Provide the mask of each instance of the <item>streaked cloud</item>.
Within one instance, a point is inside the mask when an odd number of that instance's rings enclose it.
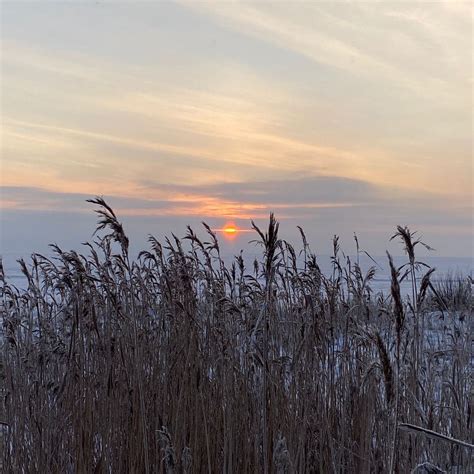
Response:
[[[471,28],[472,10],[467,3],[458,2],[457,8],[449,5],[455,2],[430,2],[428,8],[426,2],[408,4],[399,2],[382,3],[366,2],[347,2],[342,5],[337,3],[321,2],[293,5],[287,2],[270,3],[266,2],[223,2],[219,3],[193,2],[184,2],[184,4],[200,10],[242,33],[275,44],[279,47],[292,50],[316,62],[342,70],[352,75],[363,76],[372,83],[383,78],[385,86],[397,86],[410,89],[419,94],[440,100],[446,99],[448,103],[459,99],[459,86],[469,87],[469,72],[465,68],[466,53],[470,46],[469,32]],[[437,54],[433,54],[433,46],[439,46]],[[413,29],[413,24],[419,28]]]
[[[472,220],[472,25],[472,6],[456,2],[404,3],[347,2],[279,3],[202,2],[114,4],[7,4],[3,5],[2,70],[2,160],[3,210],[59,212],[63,202],[80,214],[86,208],[73,202],[95,195],[110,195],[124,215],[167,218],[263,218],[272,209],[283,219],[324,219],[331,225],[357,226],[352,216],[358,214],[368,230],[405,220],[424,223],[441,235],[440,221],[462,235]]]
[[[157,184],[153,182],[143,182],[138,185],[143,195],[155,197],[141,198],[127,196],[122,193],[112,194],[108,196],[121,215],[164,216],[186,216],[222,218],[249,219],[260,217],[266,218],[270,212],[277,212],[280,217],[290,217],[296,213],[309,216],[319,209],[328,209],[346,207],[351,208],[370,204],[379,193],[377,189],[367,183],[354,180],[327,177],[322,178],[246,183],[235,183],[203,185],[187,185]],[[93,196],[83,193],[47,190],[43,187],[13,186],[2,186],[1,191],[3,196],[2,209],[50,211],[62,211],[66,207],[72,212],[83,212],[88,209],[84,201]],[[329,191],[341,190],[328,201]]]

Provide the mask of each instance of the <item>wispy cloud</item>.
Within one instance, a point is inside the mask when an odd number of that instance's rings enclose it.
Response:
[[[472,11],[468,8],[453,9],[451,17],[445,17],[448,4],[441,2],[431,3],[428,10],[425,4],[348,2],[343,4],[317,3],[298,4],[298,8],[288,3],[260,3],[252,4],[240,2],[210,3],[183,2],[187,6],[202,11],[231,28],[298,53],[318,63],[333,67],[355,76],[362,76],[371,81],[383,80],[386,85],[407,88],[419,95],[449,103],[459,99],[459,87],[468,88],[470,72],[464,65],[470,45],[469,32],[471,27]],[[394,18],[416,23],[422,27],[426,37],[420,42],[420,32],[410,30],[395,22]],[[441,43],[444,47],[435,54],[431,48],[433,42]]]
[[[357,216],[361,210],[371,209],[371,217],[378,214],[382,216],[388,210],[392,214],[408,208],[421,211],[435,205],[442,213],[453,207],[449,202],[441,201],[434,195],[428,195],[422,198],[387,191],[370,183],[358,180],[336,177],[305,178],[273,181],[239,182],[199,185],[157,183],[152,180],[146,180],[135,184],[135,193],[128,194],[118,190],[114,190],[106,196],[122,215],[151,216],[178,216],[192,218],[242,219],[263,218],[273,211],[282,219],[291,218],[307,219],[317,216],[319,211],[345,209]],[[54,211],[63,211],[66,207],[72,212],[83,212],[88,209],[84,201],[92,196],[86,193],[29,186],[2,186],[2,209]],[[464,211],[460,207],[455,214],[462,215]]]
[[[100,194],[112,197],[126,215],[257,219],[274,210],[280,217],[316,220],[322,216],[331,225],[351,226],[350,216],[359,214],[367,229],[378,229],[377,221],[402,221],[403,215],[423,218],[438,213],[438,222],[458,214],[461,228],[471,215],[472,187],[472,56],[472,7],[455,2],[388,2],[239,3],[210,2],[109,4],[106,11],[94,2],[78,5],[6,5],[2,47],[2,177],[5,209],[59,212],[60,202],[68,203],[75,212],[84,210],[75,200]]]
[[[351,208],[370,204],[380,191],[367,183],[334,177],[310,179],[306,178],[288,181],[266,181],[251,183],[234,183],[207,185],[182,185],[160,184],[143,182],[140,187],[144,195],[155,197],[141,198],[127,196],[122,193],[108,195],[122,215],[207,217],[222,218],[248,219],[267,216],[271,212],[277,212],[282,219],[296,213],[300,215],[310,215],[319,209]],[[36,187],[18,186],[2,186],[3,200],[2,205],[3,209],[63,211],[66,207],[73,212],[82,212],[88,207],[84,205],[85,200],[91,196],[82,192],[66,192]],[[329,191],[336,189],[342,191],[331,195]]]

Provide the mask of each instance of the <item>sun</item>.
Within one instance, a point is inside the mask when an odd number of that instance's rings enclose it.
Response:
[[[238,227],[235,223],[231,221],[232,222],[228,222],[220,228],[216,229],[215,230],[215,231],[223,234],[227,239],[232,240],[237,237],[237,236],[240,232],[244,231]]]
[[[238,226],[233,222],[232,221],[228,222],[220,228],[213,229],[215,232],[224,234],[222,235],[229,240],[234,240],[238,235],[242,233],[251,232],[251,230],[249,229],[242,228]]]
[[[223,228],[223,232],[227,234],[235,234],[239,231],[238,230],[235,226],[231,225],[227,225]]]

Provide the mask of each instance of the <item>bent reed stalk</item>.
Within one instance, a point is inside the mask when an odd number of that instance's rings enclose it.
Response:
[[[442,469],[473,470],[471,446],[473,436],[469,399],[472,389],[472,350],[468,323],[473,305],[449,307],[449,299],[431,285],[432,268],[427,270],[418,289],[416,281],[423,265],[416,260],[414,234],[399,225],[397,235],[403,239],[408,259],[407,267],[413,294],[405,299],[399,290],[404,268],[396,268],[389,255],[393,289],[389,295],[375,294],[371,288],[376,268],[364,269],[341,252],[337,236],[333,240],[332,274],[324,276],[301,228],[303,246],[300,252],[278,236],[278,224],[272,214],[266,232],[252,224],[265,255],[248,269],[241,254],[225,265],[215,233],[205,225],[208,241],[201,240],[190,227],[182,240],[173,235],[162,244],[150,236],[150,249],[142,251],[134,262],[129,257],[129,239],[113,210],[102,198],[91,199],[99,216],[96,241],[86,244],[86,255],[52,246],[53,257],[34,254],[30,264],[19,261],[29,287],[21,291],[9,282],[1,267],[1,392],[0,417],[1,471],[18,473],[35,472],[164,472],[406,472],[428,461]],[[422,431],[440,436],[419,436]],[[357,256],[361,252],[356,236]]]

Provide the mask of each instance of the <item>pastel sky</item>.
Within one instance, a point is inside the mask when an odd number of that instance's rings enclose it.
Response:
[[[204,220],[217,227],[229,221],[248,229],[250,218],[262,223],[273,210],[290,238],[296,235],[296,225],[303,225],[310,240],[326,243],[335,232],[349,240],[355,231],[371,251],[382,253],[397,223],[421,231],[426,241],[436,247],[439,256],[472,256],[473,216],[472,111],[472,43],[473,11],[471,2],[234,2],[45,2],[1,2],[1,104],[2,126],[1,195],[2,251],[32,250],[41,242],[80,242],[89,237],[95,219],[84,199],[103,194],[136,235],[166,231],[184,234],[186,226]]]

